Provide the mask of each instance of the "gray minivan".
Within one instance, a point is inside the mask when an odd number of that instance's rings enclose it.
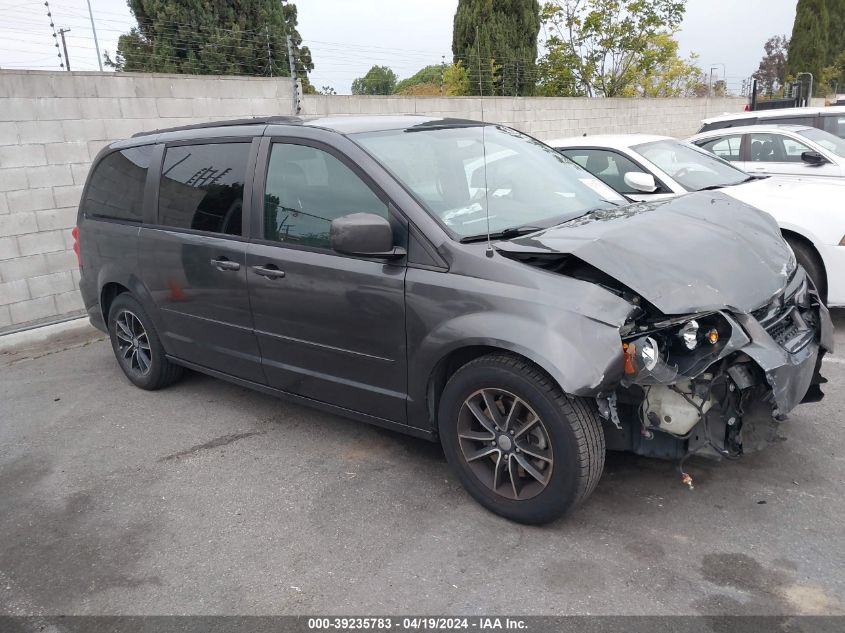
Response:
[[[559,517],[589,495],[601,477],[606,449],[679,460],[694,454],[734,458],[771,441],[783,416],[801,402],[821,398],[819,366],[833,339],[829,315],[770,217],[718,192],[701,192],[671,200],[631,205],[580,167],[542,143],[506,127],[465,120],[396,116],[303,120],[286,117],[223,122],[151,132],[111,144],[96,158],[83,193],[75,236],[81,271],[80,289],[92,323],[109,333],[118,363],[132,384],[154,390],[172,383],[188,368],[370,423],[441,442],[449,462],[468,491],[488,509],[517,521],[539,523]]]

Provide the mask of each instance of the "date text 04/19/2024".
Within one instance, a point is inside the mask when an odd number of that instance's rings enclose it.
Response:
[[[308,629],[313,630],[435,630],[526,630],[526,622],[518,618],[498,617],[430,617],[405,617],[401,618],[379,617],[347,617],[321,618],[317,617],[308,619]]]

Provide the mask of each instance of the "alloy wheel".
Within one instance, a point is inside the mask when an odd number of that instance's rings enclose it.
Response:
[[[459,443],[465,460],[470,469],[483,484],[498,495],[515,500],[524,500],[535,496],[544,490],[549,483],[554,462],[549,434],[541,419],[526,401],[507,391],[493,388],[485,388],[475,392],[465,400],[459,413],[457,428]]]
[[[140,376],[148,374],[152,364],[151,350],[148,335],[139,318],[132,312],[128,310],[123,310],[116,315],[115,322],[115,332],[120,362],[130,371]]]

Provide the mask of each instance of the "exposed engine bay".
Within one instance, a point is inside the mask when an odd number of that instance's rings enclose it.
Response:
[[[498,252],[521,263],[602,289],[628,307],[628,313],[615,324],[619,336],[613,342],[599,336],[580,339],[576,349],[590,348],[584,361],[595,360],[601,371],[590,374],[589,382],[568,389],[574,395],[595,397],[603,423],[607,448],[680,461],[693,454],[733,459],[779,440],[779,425],[798,404],[822,399],[820,367],[823,355],[833,350],[833,326],[826,307],[771,217],[718,192],[698,192],[677,198],[593,212],[550,229],[497,244]],[[599,323],[610,323],[613,304],[607,301],[608,319],[593,309],[597,299],[570,307]]]
[[[668,459],[682,459],[691,454],[733,459],[781,439],[777,426],[798,403],[821,400],[820,384],[826,381],[819,373],[822,356],[832,343],[823,340],[822,320],[830,317],[804,272],[798,268],[783,291],[769,303],[747,314],[720,311],[673,318],[650,316],[645,308],[621,329],[625,375],[615,392],[602,394],[596,399],[603,419],[608,449],[631,451],[642,455]]]

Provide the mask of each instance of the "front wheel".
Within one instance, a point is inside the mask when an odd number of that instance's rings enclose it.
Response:
[[[168,360],[164,349],[150,319],[138,301],[128,294],[124,293],[115,298],[109,310],[108,321],[108,328],[114,353],[121,368],[129,380],[138,387],[148,390],[156,390],[175,382],[183,374],[183,369]]]
[[[815,250],[804,243],[792,238],[786,238],[787,242],[793,250],[797,261],[804,269],[807,274],[811,279],[822,301],[826,303],[827,295],[827,289],[826,276],[824,266]]]
[[[438,414],[439,433],[448,462],[471,495],[486,508],[509,519],[528,524],[544,523],[564,515],[586,498],[595,487],[602,473],[605,453],[605,441],[602,428],[593,403],[585,399],[567,397],[549,376],[535,365],[517,356],[494,354],[474,360],[459,369],[447,383],[441,398]]]

